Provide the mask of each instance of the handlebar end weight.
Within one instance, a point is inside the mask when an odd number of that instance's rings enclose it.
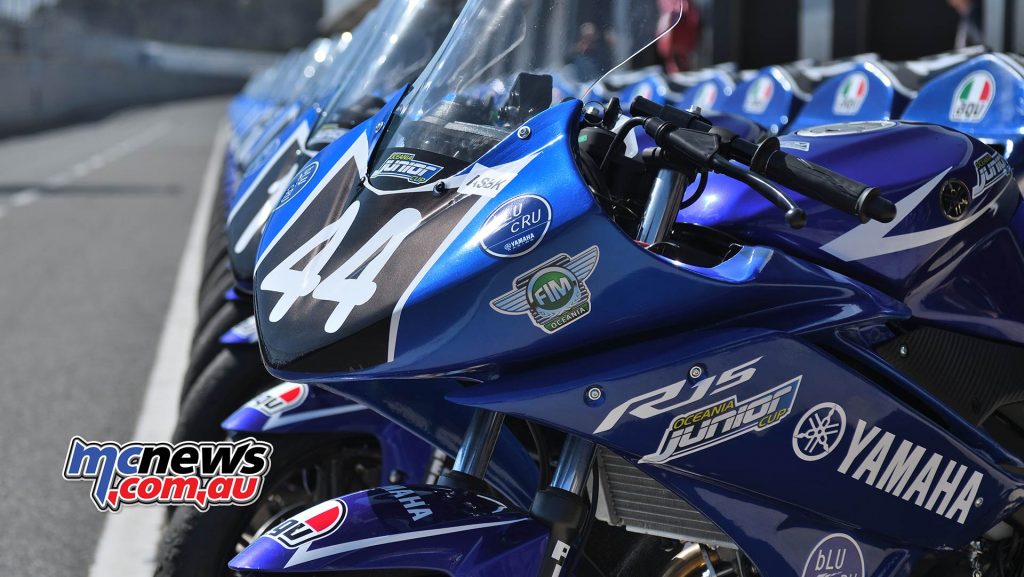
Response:
[[[880,195],[880,190],[876,188],[867,188],[858,200],[856,208],[862,222],[866,222],[872,219],[884,223],[888,223],[893,221],[898,213],[895,204]]]

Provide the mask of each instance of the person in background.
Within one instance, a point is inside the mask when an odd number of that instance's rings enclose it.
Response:
[[[954,48],[958,49],[983,43],[980,21],[980,11],[978,8],[976,0],[947,0],[948,4],[959,14],[959,22],[955,39]]]
[[[610,55],[607,43],[608,39],[602,36],[597,26],[591,22],[585,22],[580,26],[577,41],[573,50],[571,65],[577,74],[577,78],[591,78],[597,76],[607,68]]]
[[[697,49],[699,38],[700,17],[698,9],[691,0],[659,0],[660,15],[659,29],[664,30],[679,17],[679,23],[671,32],[660,39],[657,45],[658,52],[664,63],[665,70],[670,73],[688,70],[690,66],[692,53]]]

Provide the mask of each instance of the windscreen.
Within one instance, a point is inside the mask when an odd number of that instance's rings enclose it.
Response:
[[[335,43],[331,40],[326,38],[322,38],[314,41],[301,55],[289,70],[289,76],[283,80],[287,95],[286,101],[297,99],[306,94],[308,89],[312,87],[313,80],[317,75],[328,63]]]
[[[412,82],[422,71],[443,41],[466,0],[386,0],[376,11],[373,23],[364,31],[359,29],[353,43],[352,57],[346,60],[334,98],[327,106],[320,122],[314,130],[315,134],[350,128],[377,112],[389,95],[402,86]]]
[[[588,87],[650,44],[679,20],[681,7],[667,0],[469,0],[447,39],[402,102],[381,143],[375,162],[384,164],[391,155],[439,155],[463,165],[474,161],[526,120],[555,103],[554,77]]]

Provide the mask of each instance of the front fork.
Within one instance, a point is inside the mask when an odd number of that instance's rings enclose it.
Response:
[[[538,491],[531,508],[531,515],[547,525],[551,530],[538,577],[559,577],[564,567],[568,566],[573,548],[582,545],[578,542],[589,516],[590,508],[584,493],[595,453],[595,443],[571,434],[566,439],[555,471],[549,486]],[[455,460],[452,470],[442,475],[437,483],[442,486],[485,492],[489,490],[483,479],[503,425],[504,415],[479,408],[474,415]]]

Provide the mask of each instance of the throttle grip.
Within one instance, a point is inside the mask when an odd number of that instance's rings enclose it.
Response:
[[[771,179],[806,196],[819,200],[858,217],[863,222],[873,219],[882,222],[890,222],[896,217],[896,206],[890,201],[880,196],[881,191],[801,158],[775,149],[767,158],[752,164],[760,164],[758,172]]]

